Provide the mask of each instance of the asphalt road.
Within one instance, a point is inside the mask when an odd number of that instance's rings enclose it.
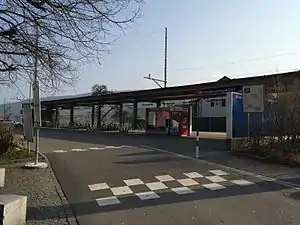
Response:
[[[193,139],[173,137],[163,137],[152,135],[131,135],[49,131],[42,130],[40,146],[41,151],[47,155],[64,192],[76,215],[78,222],[83,225],[115,225],[119,224],[138,225],[183,225],[187,224],[191,225],[202,224],[206,225],[226,224],[230,225],[259,224],[269,225],[284,224],[300,224],[300,189],[267,180],[260,177],[225,167],[230,162],[234,162],[238,165],[229,165],[239,169],[250,168],[250,172],[264,171],[263,175],[275,175],[272,177],[292,180],[297,186],[299,170],[293,168],[268,166],[261,163],[252,167],[249,161],[234,158],[224,151],[224,143],[220,141],[202,141],[201,156],[211,162],[222,164],[224,166],[180,156],[181,155],[194,156],[195,143]],[[179,154],[177,155],[157,150],[164,150]]]

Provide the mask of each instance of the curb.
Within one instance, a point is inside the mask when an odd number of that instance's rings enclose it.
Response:
[[[68,202],[68,201],[57,179],[54,171],[50,162],[47,157],[43,153],[39,152],[39,154],[48,164],[53,176],[54,176],[55,186],[56,191],[59,197],[64,211],[65,217],[67,221],[68,225],[79,225],[79,223],[75,215],[75,213]]]
[[[279,165],[283,165],[288,166],[294,168],[300,168],[300,165],[296,163],[288,162],[273,161],[270,159],[266,157],[253,155],[245,153],[232,152],[233,155],[239,156],[260,161],[267,163],[277,165],[275,164]]]

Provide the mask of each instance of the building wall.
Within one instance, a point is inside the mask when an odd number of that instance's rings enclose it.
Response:
[[[216,97],[212,98],[200,99],[199,104],[198,102],[199,117],[226,117],[226,96],[222,97]]]
[[[5,116],[9,116],[10,119],[13,120],[18,121],[16,122],[21,122],[22,118],[22,103],[20,102],[12,102],[14,103],[1,104],[0,107],[0,116],[1,118]],[[6,112],[6,115],[5,114]]]
[[[192,123],[192,130],[194,131],[198,130],[202,131],[215,132],[225,132],[226,130],[226,96],[221,96],[219,97],[214,97],[202,99],[199,99],[196,103],[196,105],[192,108],[194,109]]]

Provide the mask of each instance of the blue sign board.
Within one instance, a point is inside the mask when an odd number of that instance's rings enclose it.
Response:
[[[248,117],[247,113],[244,113],[243,110],[243,97],[241,93],[233,93],[232,96],[232,137],[246,137],[248,134]]]

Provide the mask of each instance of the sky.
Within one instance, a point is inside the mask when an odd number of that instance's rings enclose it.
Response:
[[[156,78],[163,79],[164,63],[164,28],[168,26],[168,81],[167,86],[172,86],[213,81],[225,76],[232,78],[244,77],[269,74],[300,69],[300,25],[300,1],[294,0],[191,0],[182,1],[174,0],[145,0],[146,2],[141,11],[142,15],[117,41],[111,48],[111,53],[103,57],[101,65],[94,63],[81,66],[79,70],[80,78],[74,87],[64,87],[64,92],[56,95],[71,95],[89,92],[94,84],[106,84],[109,89],[120,90],[131,90],[158,87],[152,81],[144,79],[149,73]],[[2,89],[0,93],[0,103],[21,96],[14,90]],[[22,93],[28,97],[28,87],[22,87]]]

